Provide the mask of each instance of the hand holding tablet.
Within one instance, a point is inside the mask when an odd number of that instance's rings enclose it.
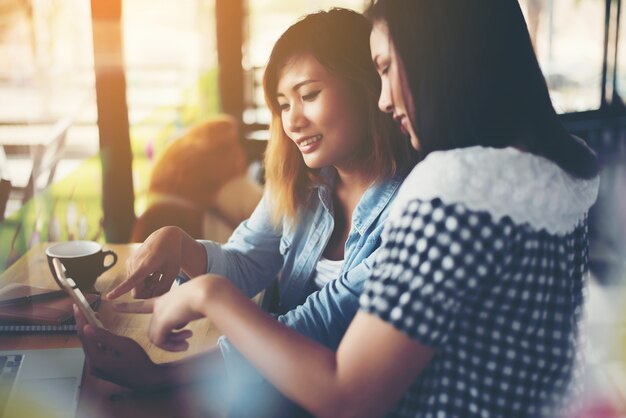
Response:
[[[59,282],[65,291],[74,301],[74,302],[81,311],[87,320],[89,324],[99,328],[105,328],[101,321],[97,317],[95,313],[85,298],[81,291],[76,285],[73,279],[65,277],[65,271],[63,266],[59,259],[53,258],[52,262]]]

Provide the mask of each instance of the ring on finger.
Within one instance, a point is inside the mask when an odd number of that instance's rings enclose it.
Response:
[[[145,287],[149,287],[154,285],[154,283],[159,281],[161,276],[161,274],[157,272],[153,272],[144,279],[144,283]]]

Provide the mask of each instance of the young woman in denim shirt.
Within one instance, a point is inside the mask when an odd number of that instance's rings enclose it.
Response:
[[[369,276],[389,207],[413,161],[411,149],[389,116],[378,112],[377,101],[380,90],[380,80],[371,62],[369,46],[370,23],[360,14],[342,8],[306,16],[288,29],[274,45],[264,76],[266,99],[272,113],[271,136],[266,154],[266,193],[250,218],[242,223],[224,246],[210,241],[195,241],[178,228],[166,227],[152,234],[128,263],[129,277],[107,295],[111,300],[133,289],[137,294],[143,292],[144,278],[152,274],[162,275],[154,295],[167,292],[181,270],[193,279],[180,287],[188,287],[195,281],[193,277],[208,273],[224,276],[247,296],[251,297],[270,286],[280,273],[278,321],[334,350],[356,312],[364,281]],[[166,383],[163,376],[148,372],[137,373],[143,363],[135,362],[130,366],[102,366],[110,379],[130,386],[158,386]],[[224,338],[219,344],[228,370],[235,373],[246,369],[245,364]],[[117,310],[136,312],[137,306],[121,304]]]

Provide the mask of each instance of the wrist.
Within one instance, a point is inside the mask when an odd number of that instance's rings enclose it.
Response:
[[[198,287],[198,291],[194,293],[193,304],[192,309],[206,317],[210,317],[211,313],[209,310],[216,307],[220,297],[218,295],[222,286],[222,282],[227,279],[220,276],[214,275],[204,275],[197,278],[197,282],[193,283]]]
[[[207,256],[205,247],[193,238],[185,233],[181,230],[182,234],[181,241],[181,269],[191,278],[206,273],[207,269]]]
[[[185,373],[184,361],[180,360],[178,361],[156,364],[157,371],[157,375],[155,378],[155,382],[158,389],[165,389],[180,386],[191,382],[191,379]]]
[[[150,366],[138,368],[134,370],[130,369],[128,378],[110,378],[106,377],[104,378],[117,384],[141,391],[149,391],[165,389],[176,386],[180,383],[174,379],[179,376],[174,370],[173,363],[164,363],[160,364],[150,361]]]
[[[155,364],[155,372],[153,378],[153,382],[156,389],[163,389],[177,386],[181,383],[178,380],[178,374],[175,370],[175,363],[161,363],[159,364]]]

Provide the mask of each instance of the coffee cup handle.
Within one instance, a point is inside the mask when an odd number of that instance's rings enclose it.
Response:
[[[106,259],[107,256],[110,255],[113,257],[113,261],[109,264],[102,267],[104,268],[103,272],[108,270],[115,265],[118,259],[118,257],[116,253],[114,251],[110,250],[105,250],[107,251],[103,251],[103,259]]]

